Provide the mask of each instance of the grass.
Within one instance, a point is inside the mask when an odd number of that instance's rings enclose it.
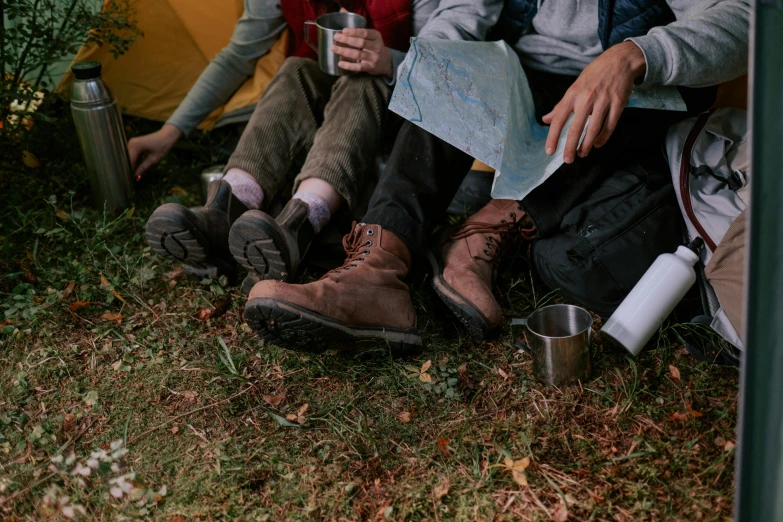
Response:
[[[140,188],[134,211],[112,219],[90,206],[77,146],[68,132],[42,124],[25,140],[2,153],[0,228],[0,292],[0,390],[0,517],[13,521],[76,518],[91,520],[433,520],[723,520],[731,519],[738,378],[736,369],[699,363],[685,353],[670,329],[635,361],[595,339],[593,380],[561,390],[544,387],[532,378],[530,360],[514,347],[508,326],[491,342],[473,342],[420,277],[412,282],[425,351],[412,360],[391,359],[383,345],[359,354],[305,356],[259,342],[242,320],[242,295],[225,281],[189,280],[179,266],[152,255],[143,238],[145,219],[163,201],[199,203],[198,171],[218,158],[219,137],[198,135],[176,150]],[[532,277],[525,250],[519,250],[496,288],[510,320],[558,298]],[[72,471],[100,449],[106,451],[88,477]],[[25,148],[42,160],[39,169],[25,168],[19,154]],[[213,308],[228,309],[206,320]]]

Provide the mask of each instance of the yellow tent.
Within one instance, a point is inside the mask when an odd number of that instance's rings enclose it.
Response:
[[[210,61],[229,41],[235,24],[243,9],[243,0],[136,0],[133,4],[137,11],[137,19],[144,36],[136,41],[127,53],[115,60],[105,47],[83,46],[74,61],[97,60],[103,64],[103,76],[121,105],[124,113],[164,122],[174,111]],[[199,128],[211,128],[219,119],[226,121],[235,113],[247,113],[247,108],[255,104],[285,58],[290,34],[286,30],[267,55],[257,63],[254,77],[247,80],[226,104],[214,111]],[[70,84],[72,78],[69,72],[60,83],[60,89]]]

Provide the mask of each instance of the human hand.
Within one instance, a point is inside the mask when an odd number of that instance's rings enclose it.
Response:
[[[641,49],[630,40],[611,47],[586,67],[553,110],[542,118],[545,124],[551,124],[546,142],[546,153],[550,155],[554,154],[562,131],[570,115],[575,113],[569,129],[563,156],[565,163],[569,164],[573,162],[578,144],[588,118],[591,118],[584,138],[578,152],[579,157],[585,157],[593,147],[601,147],[609,140],[627,103],[636,79],[646,72],[646,61]]]
[[[331,51],[344,58],[338,62],[338,66],[343,69],[356,72],[366,72],[373,75],[381,75],[392,78],[394,72],[392,62],[391,52],[384,44],[382,36],[377,30],[358,28],[346,28],[335,35],[334,41],[344,45],[334,45]]]
[[[137,180],[149,169],[158,163],[167,154],[182,135],[182,132],[175,126],[168,124],[164,124],[160,130],[150,134],[133,138],[128,143],[128,148],[131,164],[131,168],[135,170],[135,176]],[[142,160],[140,164],[138,160]]]

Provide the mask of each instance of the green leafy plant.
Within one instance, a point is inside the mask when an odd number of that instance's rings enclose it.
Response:
[[[49,83],[48,74],[55,63],[78,51],[82,44],[106,45],[115,58],[126,52],[141,33],[138,28],[129,0],[111,0],[105,4],[91,0],[0,0],[0,67],[4,72],[0,82],[0,135],[17,136],[29,125],[31,116],[54,86]]]

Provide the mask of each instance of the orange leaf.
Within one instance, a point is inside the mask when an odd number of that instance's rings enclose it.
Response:
[[[117,298],[120,301],[124,303],[126,303],[125,299],[115,290],[112,290],[112,293],[116,299]]]
[[[272,406],[277,406],[282,403],[285,398],[285,394],[281,394],[283,395],[279,395],[273,396],[263,395],[262,398],[266,403]]]
[[[421,373],[419,376],[419,380],[424,383],[428,383],[432,381],[432,377],[430,374],[426,373]]]
[[[57,210],[55,213],[56,217],[63,221],[68,221],[70,217],[67,213],[62,210]]]
[[[294,414],[287,414],[286,417],[287,420],[291,422],[296,422],[298,417]]]
[[[451,454],[448,445],[450,441],[447,439],[440,436],[437,440],[437,444],[440,451],[444,457],[448,458]]]
[[[687,407],[687,411],[694,417],[699,418],[697,417],[702,417],[704,414],[698,411],[692,409],[691,405],[688,405]]]
[[[422,365],[420,373],[421,372],[422,374],[426,373],[431,366],[432,364],[431,360],[428,360]]]
[[[515,482],[520,486],[524,487],[528,486],[528,483],[526,475],[522,472],[516,471],[512,471],[512,476]]]
[[[678,368],[672,365],[669,365],[669,370],[671,375],[674,380],[679,381],[681,380],[680,372]]]
[[[297,412],[297,416],[300,417],[306,412],[310,404],[306,403],[300,407]]]
[[[120,322],[125,316],[119,313],[113,312],[106,312],[101,315],[100,318],[105,321],[113,321]]]
[[[395,416],[400,422],[405,423],[409,423],[411,419],[411,415],[410,412],[400,412],[395,415]]]
[[[64,299],[70,296],[73,292],[75,288],[76,283],[74,282],[70,282],[67,286],[63,293],[63,297]]]
[[[184,194],[185,194],[188,192],[183,189],[178,187],[173,187],[175,188],[170,189],[169,193],[173,195]]]
[[[88,306],[92,303],[88,301],[76,301],[69,306],[69,311],[74,312],[84,307]]]
[[[100,286],[105,289],[107,289],[110,285],[110,284],[106,277],[101,273],[100,276]]]
[[[672,419],[676,421],[686,421],[690,418],[690,414],[687,412],[676,412],[671,415]]]

